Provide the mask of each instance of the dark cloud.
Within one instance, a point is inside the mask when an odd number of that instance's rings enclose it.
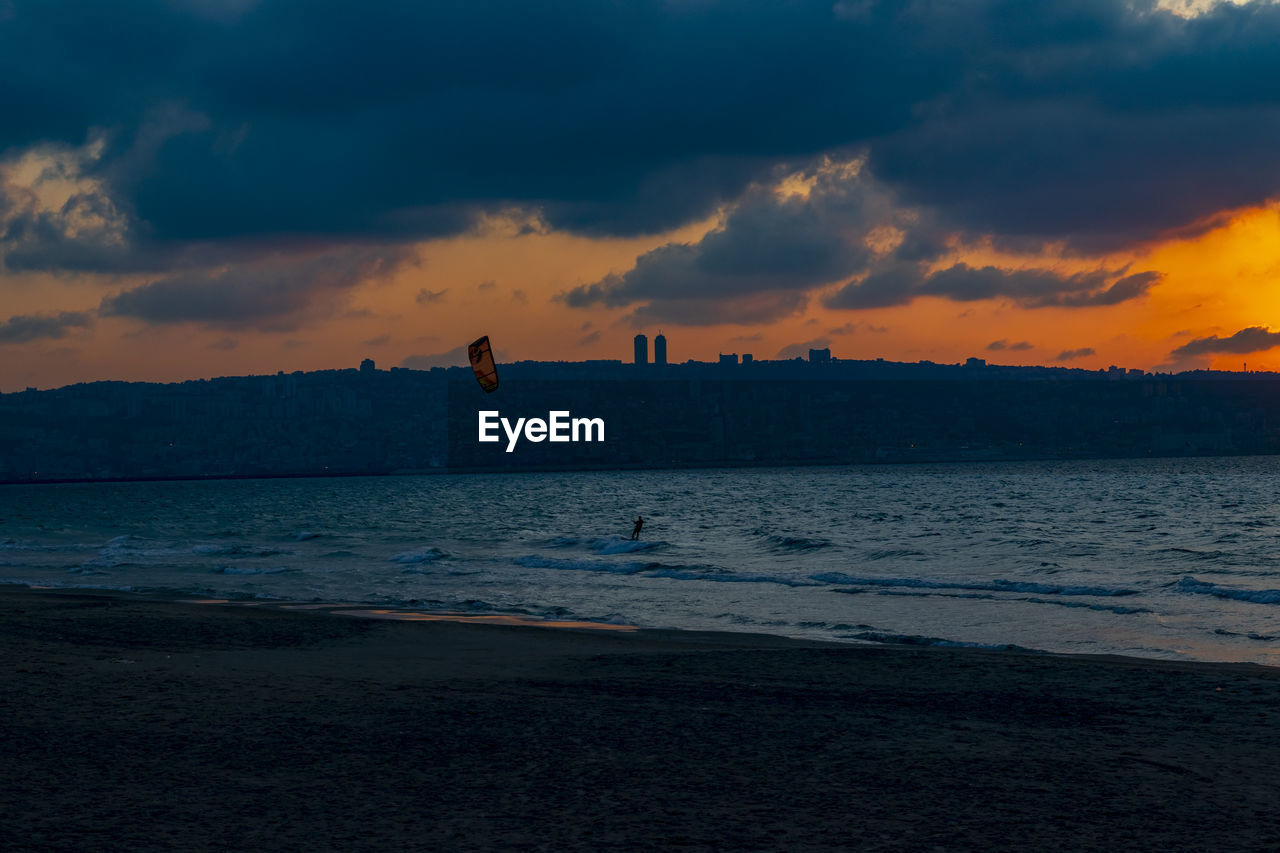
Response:
[[[440,302],[448,292],[448,288],[437,291],[431,291],[424,288],[419,291],[415,298],[419,304],[428,304]]]
[[[1055,360],[1061,362],[1073,360],[1084,357],[1093,356],[1097,352],[1092,348],[1084,347],[1082,348],[1065,350],[1061,352],[1056,356]]]
[[[528,304],[528,294],[522,289],[514,289],[511,294],[511,301],[516,304]]]
[[[207,348],[214,350],[230,351],[238,348],[238,341],[230,337],[223,337],[209,344]]]
[[[806,177],[813,183],[807,195],[795,194],[784,197],[769,187],[754,187],[721,224],[696,243],[668,243],[638,257],[632,269],[568,291],[560,298],[571,307],[642,305],[637,313],[649,319],[698,324],[692,313],[706,314],[705,305],[717,301],[756,305],[775,303],[789,312],[801,303],[802,292],[864,271],[878,257],[867,241],[874,228],[897,222],[907,226],[908,213],[896,210],[890,198],[873,182],[859,178],[855,164],[835,164],[825,161],[815,164]],[[725,322],[716,311],[712,322]],[[759,322],[753,319],[727,322]]]
[[[1009,343],[1006,338],[989,343],[986,348],[989,351],[1024,351],[1034,349],[1034,345],[1029,342],[1024,341]]]
[[[575,293],[584,303],[640,305],[651,314],[677,314],[680,283],[695,284],[693,300],[807,288],[868,275],[849,308],[891,304],[904,269],[866,265],[862,220],[836,228],[829,197],[770,206],[754,195],[784,169],[866,153],[866,170],[901,208],[915,208],[927,223],[908,229],[893,258],[906,264],[937,259],[949,235],[993,235],[997,245],[1032,247],[1054,240],[1080,252],[1114,248],[1193,228],[1225,209],[1262,202],[1280,195],[1280,4],[1221,4],[1185,20],[1145,0],[951,0],[945,3],[854,0],[521,3],[511,0],[427,4],[408,0],[113,0],[15,0],[0,32],[0,152],[12,157],[35,146],[77,148],[96,136],[102,149],[78,165],[89,186],[64,210],[25,209],[2,215],[0,249],[10,270],[174,271],[228,263],[227,248],[303,238],[379,244],[461,233],[496,211],[524,213],[549,227],[594,235],[656,233],[729,209],[730,225],[694,249],[662,251],[634,269]],[[1042,286],[1065,306],[1115,304],[1150,285],[1139,280],[1072,292],[1026,278],[1001,285],[1018,304],[1034,304]],[[984,288],[977,276],[934,282],[951,299]]]
[[[769,323],[781,318],[803,313],[808,303],[807,295],[797,292],[761,293],[737,299],[688,299],[655,301],[639,307],[629,315],[629,323],[637,329],[661,324],[699,326],[725,324],[755,325]]]
[[[24,209],[15,211],[13,205],[7,218],[0,211],[0,260],[7,271],[22,272],[52,269],[73,272],[97,272],[118,273],[165,270],[180,263],[180,253],[176,251],[142,251],[108,198],[100,193],[82,193],[73,196],[56,210]]]
[[[1122,277],[1104,290],[1082,294],[1063,294],[1058,304],[1077,307],[1090,306],[1105,306],[1117,304],[1146,295],[1150,288],[1162,280],[1164,274],[1154,271],[1147,271]]]
[[[583,347],[595,343],[600,340],[601,334],[599,330],[594,330],[583,336],[576,342],[576,346]]]
[[[1256,326],[1242,329],[1225,338],[1214,335],[1194,339],[1172,351],[1171,355],[1174,359],[1213,354],[1247,354],[1268,350],[1280,345],[1280,332],[1272,332],[1266,327]]]
[[[266,262],[208,271],[195,271],[159,279],[103,299],[99,312],[105,316],[129,317],[155,324],[194,323],[206,326],[236,329],[250,328],[281,330],[296,328],[309,315],[325,313],[341,303],[355,285],[386,274],[406,258],[395,252],[352,250],[302,258],[277,258]]]
[[[533,6],[511,2],[448,4],[335,2],[320,8],[295,0],[263,2],[190,60],[212,66],[192,87],[213,123],[207,131],[168,141],[138,184],[159,189],[161,173],[186,176],[183,206],[164,204],[179,192],[139,197],[143,215],[162,210],[190,236],[209,230],[244,191],[262,195],[251,180],[275,167],[279,192],[264,219],[303,215],[315,227],[380,227],[389,211],[516,202],[541,207],[551,225],[592,233],[654,232],[705,216],[781,158],[806,155],[896,126],[909,116],[912,102],[943,84],[945,71],[927,64],[891,62],[911,50],[888,11],[870,25],[838,20],[827,2],[639,3],[600,4],[579,0]],[[332,170],[341,163],[342,181],[322,186],[313,177]]]
[[[476,289],[481,292],[491,291],[497,288],[496,282],[489,280],[480,283],[476,285]]]
[[[1157,272],[1144,272],[1121,277],[1102,269],[1067,274],[1047,269],[1005,269],[989,266],[977,268],[961,263],[930,273],[922,265],[898,263],[872,273],[860,281],[851,282],[825,300],[827,307],[858,309],[906,304],[921,296],[934,296],[962,302],[992,299],[1008,299],[1025,308],[1107,306],[1143,296],[1162,276]]]
[[[894,263],[872,272],[860,281],[849,283],[824,299],[824,304],[831,308],[865,309],[887,307],[906,304],[914,299],[924,280],[926,273],[921,265],[913,263]]]
[[[92,314],[85,312],[70,312],[65,311],[54,314],[26,315],[14,315],[0,325],[0,344],[11,343],[23,343],[40,339],[60,339],[65,337],[70,330],[90,326],[93,321]]]
[[[386,333],[383,334],[370,339],[364,340],[360,343],[364,346],[375,347],[384,346],[391,342],[391,335]]]
[[[857,322],[849,321],[838,327],[832,328],[827,333],[831,335],[844,335],[853,334],[859,331],[865,331],[873,333],[880,334],[888,332],[888,327],[884,326],[880,326],[860,321]]]

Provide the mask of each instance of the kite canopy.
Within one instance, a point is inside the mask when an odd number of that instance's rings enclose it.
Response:
[[[486,393],[490,393],[498,389],[498,379],[495,362],[489,340],[487,336],[483,336],[468,346],[468,356],[478,382]]]

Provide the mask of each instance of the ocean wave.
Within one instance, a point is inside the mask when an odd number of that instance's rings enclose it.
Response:
[[[864,559],[871,561],[909,557],[918,557],[925,556],[925,553],[917,550],[907,549],[882,549],[871,551],[864,555]]]
[[[112,538],[99,550],[99,557],[110,559],[124,555],[136,557],[140,556],[145,557],[186,555],[191,552],[184,547],[177,547],[176,543],[159,541],[133,535],[126,534]]]
[[[1252,632],[1242,633],[1219,628],[1212,633],[1224,636],[1243,637],[1258,641],[1271,641],[1280,640],[1280,637],[1272,635],[1265,635]]]
[[[856,586],[972,590],[1002,592],[1020,592],[1047,595],[1071,595],[1109,597],[1133,595],[1138,594],[1138,590],[1122,587],[1078,586],[1002,580],[996,579],[989,582],[973,581],[941,581],[918,578],[860,577],[837,573],[824,573],[810,576],[811,580],[823,583]]]
[[[1185,577],[1170,585],[1176,591],[1187,594],[1209,595],[1223,599],[1242,601],[1261,604],[1280,604],[1280,589],[1253,590],[1224,586],[1203,581],[1190,577]]]
[[[1188,557],[1192,559],[1209,561],[1238,559],[1239,555],[1229,551],[1217,550],[1203,550],[1181,547],[1171,547],[1156,550],[1156,554],[1164,554],[1179,555],[1179,557]]]
[[[513,559],[514,564],[528,568],[535,568],[629,574],[636,574],[661,564],[633,561],[617,561],[559,558],[546,557],[538,555],[527,555]]]
[[[618,534],[600,536],[558,536],[543,541],[545,545],[555,548],[568,548],[578,546],[585,546],[594,553],[605,555],[626,554],[656,550],[668,544],[659,540],[632,540]]]
[[[607,555],[635,553],[655,550],[666,544],[657,540],[631,540],[617,535],[594,540],[590,545],[591,550],[598,554]]]
[[[808,629],[819,629],[837,631],[870,630],[872,626],[864,624],[853,625],[846,623],[831,623],[820,621],[803,621],[796,623],[796,627]]]
[[[988,644],[975,642],[951,640],[919,635],[905,635],[874,631],[851,634],[841,634],[841,638],[896,645],[939,647],[970,648],[1042,654],[1042,651],[1012,644]]]
[[[86,564],[84,565],[72,567],[67,569],[67,573],[87,576],[104,575],[109,574],[101,567],[96,565]]]
[[[737,574],[726,569],[708,565],[667,564],[654,562],[558,558],[539,555],[527,555],[514,559],[514,564],[529,568],[536,568],[634,575],[642,574],[648,578],[690,581],[707,581],[723,583],[771,583],[794,587],[819,585],[808,580],[770,575]]]
[[[437,548],[433,547],[423,550],[404,552],[396,555],[390,558],[391,561],[403,564],[414,564],[435,561],[449,556],[447,553]]]
[[[1115,613],[1121,615],[1152,613],[1153,611],[1148,608],[1134,606],[1112,605],[1075,601],[1032,598],[1021,599],[1031,603],[1055,605],[1065,607],[1082,608],[1094,611]]]
[[[971,592],[957,592],[923,591],[895,589],[881,589],[876,591],[877,595],[911,597],[937,597],[1007,602],[1012,601],[1086,609],[1101,612],[1110,612],[1125,615],[1154,612],[1144,607],[1102,604],[1084,601],[1045,599],[1032,597],[1024,598],[1011,598],[1001,597],[991,593]],[[850,594],[865,594],[869,590],[859,589],[847,589],[835,588],[832,592]]]
[[[784,551],[800,552],[816,550],[831,547],[832,541],[822,538],[812,538],[771,533],[763,528],[755,528],[752,533],[766,540],[775,550]]]
[[[793,587],[808,587],[820,585],[805,580],[771,575],[745,575],[720,571],[712,573],[701,571],[690,571],[673,568],[662,568],[645,573],[647,577],[664,578],[679,580],[698,580],[725,583],[770,583]]]
[[[11,538],[0,541],[0,550],[19,551],[46,552],[73,551],[94,550],[98,549],[99,545],[74,543],[60,544],[35,544],[20,542]]]
[[[255,548],[238,545],[196,545],[191,549],[192,553],[203,556],[239,556],[262,557],[274,556],[291,552],[285,552],[277,549],[267,548]]]
[[[224,566],[214,569],[215,573],[227,575],[252,575],[277,574],[295,571],[289,567],[257,568],[252,567]]]
[[[308,531],[299,531],[292,534],[292,538],[296,541],[305,541],[320,537],[322,534],[318,532]]]

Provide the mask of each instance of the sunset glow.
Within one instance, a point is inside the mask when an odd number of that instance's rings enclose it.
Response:
[[[445,66],[413,51],[386,60],[403,64],[409,91],[395,88],[362,51],[387,20],[380,10],[350,21],[348,87],[368,100],[365,111],[326,81],[306,79],[255,41],[281,3],[238,3],[212,15],[209,4],[174,4],[152,20],[211,52],[232,37],[248,45],[240,58],[222,58],[218,82],[153,69],[157,91],[138,95],[106,59],[96,78],[57,79],[48,108],[0,142],[0,391],[104,379],[161,380],[353,367],[367,356],[383,367],[461,364],[464,343],[488,333],[502,360],[628,359],[631,335],[666,330],[673,360],[713,360],[720,351],[783,359],[820,345],[842,358],[1134,367],[1149,370],[1280,368],[1264,334],[1275,323],[1280,260],[1280,183],[1265,141],[1275,107],[1267,86],[1280,27],[1277,4],[1174,3],[1028,18],[1024,44],[984,46],[984,3],[948,23],[863,4],[800,4],[788,34],[763,6],[633,10],[662,33],[666,14],[688,27],[740,28],[746,41],[795,61],[745,89],[713,74],[686,78],[684,90],[647,91],[639,69],[618,58],[611,94],[630,97],[635,113],[554,113],[583,95],[570,71],[542,65],[526,101],[500,81],[506,112],[478,101],[462,107],[442,93],[467,90]],[[841,50],[889,34],[904,45],[932,45],[949,78],[885,77],[882,90],[820,89],[834,68],[855,81],[870,73]],[[974,56],[986,49],[1022,89],[987,82],[986,106],[967,103],[960,84],[976,72],[929,40],[938,26],[974,27]],[[50,62],[79,44],[49,36],[43,11],[19,5],[4,24],[9,40],[39,40]],[[442,133],[393,126],[424,102],[477,126],[469,149]],[[1097,60],[1073,53],[1069,14],[1084,16],[1102,55],[1111,50],[1108,30],[1125,31],[1133,55]],[[562,55],[588,54],[606,30],[571,31],[558,13],[541,22]],[[319,20],[295,49],[320,50],[336,33]],[[634,143],[632,122],[663,127],[649,148]],[[1005,58],[1004,50],[1056,58],[1039,68]],[[1182,74],[1218,83],[1178,94]],[[266,87],[253,94],[237,81],[252,70]],[[672,68],[697,61],[673,41]],[[404,26],[434,26],[429,9]],[[480,21],[458,19],[459,38]]]

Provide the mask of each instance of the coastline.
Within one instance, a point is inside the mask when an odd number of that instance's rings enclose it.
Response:
[[[764,461],[725,459],[681,463],[669,461],[658,464],[620,463],[541,465],[537,464],[515,464],[381,470],[355,470],[229,473],[206,475],[157,474],[152,476],[76,477],[39,479],[0,479],[0,486],[21,486],[230,481],[243,480],[303,480],[475,475],[634,472],[641,471],[689,471],[848,468],[879,468],[963,464],[1000,464],[1110,461],[1134,461],[1160,459],[1181,460],[1263,457],[1280,456],[1280,451],[1266,452],[1251,449],[1239,451],[1207,452],[1203,450],[1184,452],[1148,452],[1143,454],[1089,453],[1064,453],[988,454],[983,452],[918,454],[910,456],[878,457],[873,455],[844,459],[803,459],[788,461]]]
[[[197,605],[138,594],[0,587],[0,727],[7,754],[0,766],[0,847],[18,850],[566,849],[953,850],[1260,850],[1272,848],[1277,833],[1275,764],[1280,755],[1280,671],[1261,666],[999,652],[962,648],[892,648],[814,643],[764,635],[654,630],[616,631],[354,618],[301,608]]]

